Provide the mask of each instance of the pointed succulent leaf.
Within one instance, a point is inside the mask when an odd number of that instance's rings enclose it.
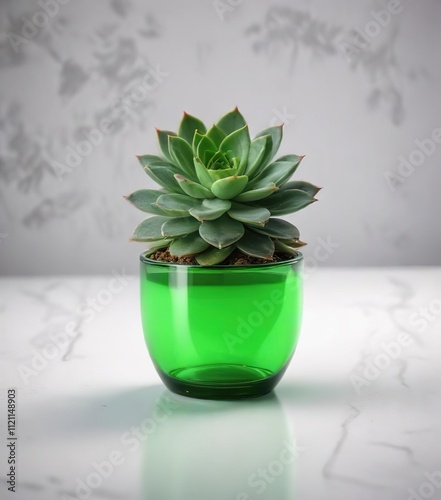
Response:
[[[271,214],[266,208],[249,205],[235,202],[233,202],[231,208],[228,212],[229,216],[234,219],[247,224],[259,226],[263,226],[267,222],[271,215]]]
[[[218,180],[211,185],[211,190],[215,196],[221,199],[230,199],[234,198],[240,194],[245,188],[247,184],[248,180],[248,176],[242,175],[244,176],[233,176],[225,178]]]
[[[135,206],[138,209],[148,213],[159,215],[165,215],[161,208],[155,204],[159,196],[163,194],[161,191],[148,189],[142,189],[136,191],[125,197],[125,199]]]
[[[217,181],[218,180],[237,175],[237,169],[233,167],[231,168],[222,169],[216,170],[208,170],[208,172],[213,182]]]
[[[190,180],[186,178],[179,174],[175,174],[175,178],[179,184],[182,190],[188,195],[193,198],[199,199],[214,198],[213,193],[208,189],[196,182]]]
[[[157,201],[157,204],[167,215],[175,217],[185,217],[189,216],[189,210],[194,207],[199,205],[199,201],[186,195],[182,194],[177,194],[174,193],[170,194],[164,194],[159,197]]]
[[[169,137],[169,148],[170,154],[174,163],[180,168],[181,172],[191,179],[194,180],[195,175],[193,159],[193,154],[192,147],[185,140],[180,137]]]
[[[222,142],[219,147],[220,151],[226,154],[231,151],[233,157],[239,158],[238,174],[242,174],[245,170],[247,163],[250,146],[250,139],[248,127],[246,124],[244,127],[240,129],[233,132],[225,138]]]
[[[158,239],[160,240],[151,241],[147,242],[147,247],[145,250],[148,255],[150,255],[154,252],[161,249],[168,247],[169,245],[173,240],[171,239]]]
[[[265,136],[259,137],[251,141],[248,160],[247,166],[245,172],[250,178],[254,177],[260,170],[264,157],[269,154],[272,148],[272,140],[270,134]]]
[[[213,142],[207,135],[203,135],[197,146],[197,156],[202,160],[205,165],[207,165],[213,157],[217,151],[217,147]]]
[[[234,201],[241,202],[252,202],[260,200],[267,198],[275,193],[279,189],[274,183],[270,183],[269,185],[265,187],[252,190],[245,192],[243,192],[233,199]],[[263,201],[263,206],[265,206],[264,203]]]
[[[306,245],[307,243],[304,242],[299,240],[300,239],[287,240],[283,239],[279,239],[280,242],[293,248],[299,248]]]
[[[176,169],[176,168],[171,162],[166,159],[156,155],[141,155],[137,156],[138,160],[144,168],[147,166],[157,166],[168,167],[172,169]]]
[[[195,132],[193,139],[192,145],[193,155],[194,157],[197,156],[197,149],[200,142],[204,136],[204,135],[198,132]]]
[[[275,218],[271,218],[265,225],[264,227],[259,227],[253,228],[253,230],[262,234],[275,238],[290,240],[298,239],[300,235],[299,231],[294,225],[287,221],[282,219]]]
[[[219,128],[227,135],[229,135],[233,132],[239,129],[245,127],[246,123],[245,119],[239,111],[237,107],[232,111],[225,115],[218,121],[217,126]]]
[[[321,189],[321,188],[314,185],[305,181],[290,181],[283,185],[282,190],[291,189],[297,189],[303,191],[304,191],[312,196],[315,196]]]
[[[178,193],[183,193],[179,185],[174,177],[173,171],[167,167],[161,166],[157,166],[153,165],[149,167],[144,167],[145,171],[149,177],[167,190]]]
[[[205,166],[200,159],[201,158],[194,158],[194,163],[196,174],[197,177],[199,181],[205,188],[210,189],[214,181],[209,172],[206,168]]]
[[[185,236],[175,239],[171,244],[169,248],[170,254],[177,257],[184,257],[199,254],[211,246],[204,240],[201,237],[198,232],[194,232]]]
[[[206,165],[208,169],[217,168],[219,168],[219,165],[223,165],[225,169],[226,168],[227,168],[230,163],[226,155],[221,151],[217,151],[216,153],[210,160]]]
[[[213,125],[208,131],[206,135],[211,139],[216,146],[216,150],[218,148],[223,140],[226,136],[226,135],[220,128],[215,125]]]
[[[252,256],[265,259],[269,259],[273,256],[275,248],[274,243],[270,237],[247,230],[243,236],[236,244],[237,248],[246,254]]]
[[[305,156],[303,155],[288,154],[280,157],[276,160],[277,162],[284,161],[291,161],[300,163],[300,161],[302,161]]]
[[[284,215],[292,213],[304,208],[317,200],[304,191],[288,189],[290,190],[281,190],[262,202],[259,201],[255,203],[262,206],[264,206],[270,211],[272,215]]]
[[[280,252],[286,253],[294,256],[298,255],[298,251],[294,248],[286,244],[279,240],[275,239],[274,242],[276,250]]]
[[[161,151],[166,158],[171,161],[171,158],[168,147],[168,137],[171,136],[176,136],[176,133],[171,131],[163,130],[156,129],[158,141],[159,146]]]
[[[131,239],[133,241],[153,241],[163,239],[163,236],[161,231],[162,225],[170,218],[163,216],[153,216],[143,221],[136,226],[133,232]]]
[[[192,217],[185,217],[181,218],[171,218],[165,222],[162,226],[161,230],[164,238],[173,238],[186,235],[194,232],[198,231],[200,223]]]
[[[231,245],[221,249],[211,247],[196,256],[196,260],[199,265],[206,266],[210,266],[222,263],[235,249],[235,245]]]
[[[207,199],[203,201],[201,205],[193,208],[189,211],[191,216],[195,217],[199,221],[203,222],[207,220],[213,220],[218,218],[226,212],[231,208],[231,202],[227,200],[223,200],[216,198],[212,199]]]
[[[274,162],[261,171],[261,173],[252,181],[248,185],[249,190],[263,187],[269,183],[274,182],[279,187],[283,185],[294,173],[301,161],[302,157],[294,155],[289,155],[286,159]]]
[[[283,126],[274,126],[276,127],[271,127],[264,130],[259,133],[256,137],[257,138],[269,135],[271,136],[271,148],[266,151],[261,163],[262,168],[269,164],[276,154],[280,146],[282,140],[283,134]]]
[[[199,233],[204,240],[211,245],[217,248],[224,248],[238,241],[244,235],[244,228],[243,224],[229,217],[228,215],[224,214],[220,218],[202,223],[199,229]]]
[[[185,140],[191,145],[193,142],[193,138],[196,130],[202,134],[206,134],[206,128],[202,121],[195,117],[184,112],[184,115],[180,124],[178,132],[178,135]]]

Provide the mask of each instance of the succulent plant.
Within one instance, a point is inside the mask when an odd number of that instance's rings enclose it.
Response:
[[[303,245],[298,229],[288,221],[275,217],[295,212],[316,201],[314,197],[320,188],[306,182],[289,180],[304,157],[291,154],[283,156],[273,161],[281,143],[283,132],[283,126],[276,126],[265,129],[251,141],[247,123],[236,107],[209,129],[197,118],[185,112],[177,133],[157,129],[159,146],[163,156],[143,155],[138,158],[145,171],[162,189],[140,189],[125,198],[137,208],[153,215],[137,225],[132,236],[133,241],[147,242],[150,254],[159,249],[168,248],[171,255],[179,257],[194,256],[199,265],[215,265],[223,262],[236,248],[245,254],[262,259],[271,259],[275,251],[295,255],[296,249]]]

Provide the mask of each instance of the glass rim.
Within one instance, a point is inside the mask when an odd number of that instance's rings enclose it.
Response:
[[[140,254],[140,260],[143,264],[164,267],[184,269],[191,269],[210,270],[214,269],[223,270],[230,270],[239,271],[245,269],[251,269],[266,268],[292,265],[303,261],[304,255],[300,252],[296,251],[296,255],[290,259],[276,262],[271,262],[258,264],[234,265],[224,265],[220,264],[209,266],[203,266],[195,264],[182,264],[158,261],[149,258],[147,255],[153,252],[146,251]]]

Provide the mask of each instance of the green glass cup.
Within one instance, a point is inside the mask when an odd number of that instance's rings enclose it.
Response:
[[[145,341],[156,369],[163,382],[171,391],[185,396],[208,399],[235,399],[261,396],[271,391],[281,379],[295,351],[300,331],[302,313],[303,257],[299,252],[294,258],[283,262],[235,267],[222,265],[207,267],[172,264],[150,260],[147,254],[141,255],[141,311]]]

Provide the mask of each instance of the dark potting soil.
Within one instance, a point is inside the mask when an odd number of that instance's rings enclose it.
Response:
[[[258,264],[262,264],[278,262],[289,260],[293,257],[285,253],[275,253],[271,259],[264,259],[250,256],[245,254],[238,250],[234,250],[230,256],[221,263],[221,265],[236,266]],[[185,257],[176,257],[171,255],[168,249],[164,250],[159,250],[150,255],[149,258],[160,262],[165,262],[186,265],[198,265],[196,260],[193,256]]]

